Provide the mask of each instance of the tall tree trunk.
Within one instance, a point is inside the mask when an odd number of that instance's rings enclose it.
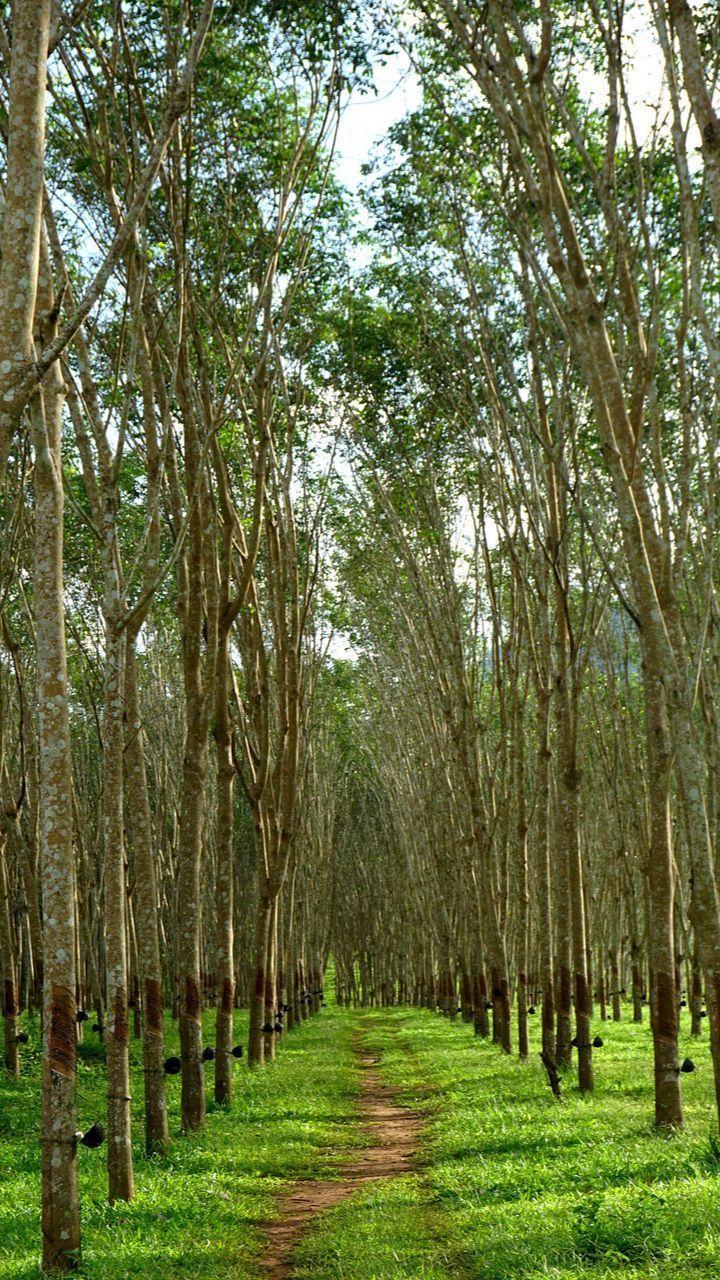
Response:
[[[40,785],[39,801],[44,960],[42,1098],[42,1201],[43,1265],[47,1271],[71,1271],[77,1264],[81,1244],[76,1164],[76,986],[75,865],[73,841],[72,777],[64,616],[63,551],[63,490],[60,442],[63,386],[59,368],[53,365],[32,405],[34,454],[35,540],[35,606],[39,724]]]
[[[3,975],[4,1060],[4,1066],[7,1073],[15,1077],[19,1076],[19,1058],[17,1038],[18,1028],[18,995],[16,959],[12,932],[9,887],[5,852],[6,844],[6,835],[0,826],[0,969]]]
[[[272,900],[269,883],[261,872],[260,877],[259,898],[255,924],[254,947],[254,987],[251,998],[248,1053],[248,1063],[250,1067],[262,1066],[264,1062],[264,1037],[262,1029],[265,1019],[265,998],[267,978],[266,970],[272,911]],[[305,1005],[301,1002],[302,988],[295,993],[295,1005],[300,1004],[300,1017],[306,1017]],[[302,974],[298,981],[302,983]]]
[[[489,865],[489,854],[485,846],[484,832],[481,825],[476,834],[476,845],[481,844],[478,854],[482,875],[482,892],[478,889],[479,906],[484,924],[484,936],[487,940],[490,968],[492,1013],[493,1017],[493,1040],[500,1044],[505,1053],[512,1053],[512,1039],[510,1009],[510,992],[505,941],[500,925],[498,905],[492,883]],[[471,871],[475,879],[475,867]]]
[[[516,799],[517,811],[516,830],[518,865],[518,928],[519,934],[517,1008],[518,1014],[518,1051],[520,1059],[527,1059],[529,1052],[527,1012],[527,976],[530,921],[528,875],[528,830],[525,799],[525,768],[523,715],[517,689],[514,693],[515,703],[514,748],[516,772]]]
[[[126,639],[125,684],[126,711],[129,731],[125,753],[128,807],[131,819],[136,880],[135,905],[140,985],[144,1012],[142,1028],[145,1108],[145,1143],[147,1155],[164,1153],[169,1142],[164,1076],[164,1041],[161,958],[158,925],[158,889],[154,854],[152,822],[145,763],[144,740],[139,693],[135,631],[129,629]]]
[[[178,913],[178,955],[179,1010],[182,1074],[181,1121],[184,1131],[203,1128],[206,1113],[204,1088],[200,946],[201,918],[201,873],[204,799],[207,749],[205,739],[204,716],[199,717],[193,699],[188,702],[189,715],[183,764],[180,842],[178,857],[177,893]]]
[[[641,953],[639,943],[634,935],[631,940],[630,951],[631,958],[633,1010],[633,1022],[637,1024],[642,1023],[643,979],[640,961]]]
[[[234,968],[234,860],[233,837],[233,792],[235,769],[232,754],[231,725],[229,711],[229,626],[224,626],[221,617],[218,635],[215,687],[215,710],[214,731],[217,753],[217,826],[216,849],[217,878],[215,895],[216,909],[216,952],[217,998],[215,1049],[215,1102],[230,1103],[232,1095],[232,1078],[233,1016],[235,987]]]
[[[202,923],[201,877],[206,799],[205,795],[208,755],[208,695],[203,647],[209,621],[205,613],[208,589],[205,521],[210,517],[190,358],[188,334],[182,334],[179,358],[178,396],[183,412],[185,501],[188,515],[188,531],[184,556],[179,565],[179,599],[186,726],[181,791],[181,808],[176,890],[178,907],[177,970],[182,1071],[181,1111],[183,1131],[200,1129],[205,1123],[206,1110],[203,1068],[201,943]],[[185,253],[183,244],[177,252]]]
[[[671,747],[664,681],[658,674],[651,654],[646,654],[645,685],[645,713],[648,747],[651,842],[648,864],[648,881],[650,908],[649,947],[651,985],[655,1086],[655,1122],[661,1128],[678,1128],[683,1122],[678,1059],[678,1012],[675,980],[673,912],[674,886],[670,822]]]
[[[669,703],[678,775],[686,808],[693,884],[693,927],[706,979],[705,990],[714,1074],[716,1109],[720,1119],[720,901],[715,871],[715,852],[712,846],[705,799],[707,781],[689,706],[689,677],[683,668],[685,663],[678,663],[681,669]],[[674,614],[675,653],[680,653],[680,624]]]
[[[536,882],[539,920],[540,966],[542,989],[542,1050],[548,1060],[555,1060],[556,1051],[555,1030],[555,978],[553,960],[553,944],[552,895],[550,849],[550,698],[548,684],[550,665],[548,661],[544,672],[540,673],[538,692],[538,746],[536,812],[537,872]],[[546,618],[541,628],[541,645],[544,653],[549,650],[549,633]]]
[[[613,1013],[613,1022],[620,1022],[622,1018],[621,997],[620,982],[621,984],[621,974],[618,953],[619,946],[616,934],[612,942],[610,959],[611,989]]]
[[[131,1200],[134,1192],[132,1158],[130,1098],[127,926],[127,882],[125,865],[123,806],[124,694],[124,640],[119,630],[122,604],[116,554],[115,525],[116,511],[110,495],[106,494],[103,555],[105,560],[105,694],[103,724],[103,771],[105,918],[107,1017],[106,1025],[109,1201]]]
[[[52,0],[15,0],[12,10],[12,48],[8,108],[8,133],[0,266],[0,486],[4,480],[6,464],[13,437],[25,402],[25,394],[18,395],[18,385],[33,359],[33,332],[39,264],[45,154],[45,107],[47,62]],[[52,296],[48,280],[44,297],[47,302]],[[49,335],[40,333],[41,342]]]
[[[482,950],[479,946],[474,955],[473,998],[473,1018],[475,1034],[483,1038],[488,1038],[489,1028],[487,1013],[487,987],[482,958]],[[427,994],[425,999],[427,1003]]]
[[[572,1058],[571,1042],[572,1036],[572,986],[571,969],[572,959],[571,910],[569,886],[569,873],[566,843],[560,839],[554,863],[555,907],[557,943],[556,1058],[558,1064],[570,1066]],[[556,835],[559,822],[559,817],[556,804],[554,826]]]
[[[264,1033],[264,1061],[274,1060],[276,1055],[276,1036],[274,1030],[276,1022],[275,1016],[276,1008],[276,967],[277,947],[278,897],[276,893],[272,899],[265,964],[264,1025],[273,1029]],[[307,1007],[311,1007],[310,1000]]]
[[[26,768],[28,792],[27,813],[27,838],[19,840],[20,857],[25,891],[28,907],[28,917],[33,966],[33,987],[31,997],[33,1007],[41,1007],[43,979],[43,953],[38,880],[39,874],[39,782],[36,743],[33,738],[30,748],[26,743]]]
[[[693,957],[690,998],[691,1016],[691,1035],[695,1038],[700,1038],[702,1031],[702,974],[697,955],[697,949],[695,946]]]

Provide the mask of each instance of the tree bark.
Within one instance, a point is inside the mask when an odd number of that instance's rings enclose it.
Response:
[[[20,1073],[18,1045],[17,1041],[18,1023],[18,999],[17,970],[11,924],[11,911],[5,850],[6,844],[6,835],[0,826],[0,970],[3,976],[4,1061],[5,1070],[10,1076],[18,1077]]]
[[[651,847],[648,869],[648,882],[650,909],[649,950],[651,985],[655,1089],[655,1122],[661,1128],[680,1128],[683,1122],[677,1041],[678,1033],[678,1007],[675,980],[673,911],[674,887],[670,819],[670,799],[672,752],[664,683],[653,662],[649,671],[646,658],[645,680],[645,715],[648,744]]]
[[[215,898],[217,939],[216,945],[217,999],[215,1048],[215,1102],[229,1104],[232,1097],[232,1078],[233,1016],[235,985],[234,966],[234,860],[233,837],[233,793],[235,769],[232,753],[232,740],[229,710],[229,626],[224,626],[221,618],[218,636],[215,687],[215,713],[214,734],[217,752],[217,832],[216,843],[217,877]]]
[[[44,960],[42,1094],[42,1197],[43,1267],[49,1271],[73,1271],[79,1259],[80,1227],[76,1164],[76,982],[75,863],[73,841],[72,778],[64,616],[63,551],[63,493],[60,442],[63,389],[59,369],[53,365],[32,405],[34,454],[35,536],[35,609],[39,722],[40,785],[39,801]]]
[[[125,865],[123,803],[124,699],[124,640],[118,629],[122,608],[116,544],[116,509],[110,493],[106,491],[103,528],[105,575],[104,615],[105,619],[105,691],[103,725],[103,774],[106,976],[107,1021],[106,1030],[107,1067],[107,1155],[109,1182],[109,1201],[131,1200],[134,1193],[130,1102],[127,925],[127,885]]]
[[[45,156],[45,107],[47,62],[52,0],[15,0],[13,7],[13,38],[10,73],[7,154],[0,268],[0,486],[4,480],[6,464],[12,441],[26,398],[19,385],[30,368],[33,357],[33,331],[39,263]]]
[[[162,977],[158,923],[158,891],[153,842],[152,822],[145,763],[144,740],[139,694],[135,632],[129,628],[126,639],[125,668],[125,693],[128,734],[125,756],[128,807],[131,818],[136,879],[135,902],[140,987],[142,994],[144,1016],[142,1025],[145,1108],[145,1144],[147,1155],[164,1154],[169,1140],[164,1078],[164,1043]]]
[[[250,1012],[248,1055],[248,1065],[252,1067],[263,1066],[265,1058],[265,1043],[262,1029],[265,1019],[265,1001],[267,978],[267,961],[272,909],[272,899],[269,885],[263,880],[261,872],[260,893],[256,917],[254,943],[254,988],[251,999]],[[295,1000],[296,1004],[300,1002],[302,991],[296,991]],[[300,1016],[305,1018],[306,1014],[304,1003],[301,1003]]]

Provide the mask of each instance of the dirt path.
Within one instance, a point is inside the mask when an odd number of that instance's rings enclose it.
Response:
[[[374,1144],[358,1153],[354,1160],[343,1169],[341,1181],[310,1181],[300,1184],[284,1198],[280,1206],[283,1215],[280,1220],[265,1227],[268,1245],[260,1264],[268,1280],[280,1280],[292,1276],[292,1252],[310,1221],[315,1215],[333,1207],[348,1197],[366,1182],[389,1178],[406,1173],[412,1169],[422,1117],[416,1113],[395,1103],[396,1091],[381,1081],[377,1068],[379,1061],[378,1057],[358,1051],[358,1059],[363,1070],[361,1085],[360,1114],[365,1130],[374,1139]]]

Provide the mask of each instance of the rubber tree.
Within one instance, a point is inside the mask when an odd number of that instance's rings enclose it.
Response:
[[[702,881],[700,935],[711,980],[720,960],[717,892],[709,847],[702,780],[679,631],[678,607],[665,572],[668,552],[665,530],[656,523],[649,492],[650,477],[639,460],[638,445],[645,415],[652,417],[652,402],[647,393],[647,333],[640,310],[636,278],[610,189],[585,152],[581,153],[609,234],[617,237],[618,283],[616,300],[628,340],[635,391],[626,392],[617,354],[582,240],[548,113],[550,101],[557,102],[552,65],[555,12],[544,5],[541,47],[535,52],[519,18],[498,2],[489,5],[479,44],[467,15],[444,3],[435,10],[488,102],[512,156],[516,184],[537,214],[540,236],[562,298],[568,333],[594,408],[603,455],[612,481],[636,608],[642,629],[647,746],[651,781],[652,843],[650,885],[653,925],[651,932],[657,1124],[670,1128],[682,1123],[677,1060],[677,1019],[672,930],[673,875],[669,820],[673,754],[685,793],[692,796],[692,839],[695,874]],[[617,107],[622,86],[616,31],[598,20],[607,58],[610,101]],[[605,157],[605,174],[615,163],[619,113],[611,114]]]

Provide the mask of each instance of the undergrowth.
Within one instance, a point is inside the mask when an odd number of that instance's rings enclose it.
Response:
[[[698,1070],[682,1079],[686,1129],[670,1139],[652,1128],[652,1061],[649,1027],[607,1023],[596,1059],[596,1092],[581,1097],[569,1072],[561,1105],[550,1094],[537,1056],[539,1028],[533,1024],[532,1059],[523,1064],[473,1036],[472,1028],[421,1010],[355,1011],[329,1008],[286,1038],[275,1065],[255,1074],[238,1065],[232,1109],[209,1109],[206,1132],[183,1139],[179,1130],[179,1080],[167,1080],[172,1146],[166,1160],[146,1160],[141,1149],[142,1079],[140,1045],[133,1044],[137,1200],[108,1208],[103,1150],[78,1152],[83,1221],[83,1276],[90,1280],[257,1280],[263,1223],[278,1213],[278,1197],[297,1178],[339,1176],[346,1148],[364,1141],[355,1112],[360,1073],[353,1059],[352,1039],[359,1028],[364,1048],[381,1055],[381,1071],[401,1100],[426,1114],[418,1169],[390,1183],[370,1184],[311,1225],[294,1255],[296,1280],[627,1280],[714,1280],[720,1273],[720,1142],[714,1117],[712,1075],[707,1040],[691,1042],[685,1022],[681,1054],[693,1056]],[[39,1280],[39,1031],[35,1024],[23,1054],[23,1079],[0,1081],[0,1280]],[[84,1128],[104,1114],[103,1050],[91,1031],[79,1053],[80,1126]],[[177,1046],[172,1027],[168,1036],[168,1054]],[[238,1039],[245,1033],[245,1017],[238,1017]]]
[[[93,1280],[240,1280],[258,1274],[253,1262],[264,1243],[259,1224],[277,1214],[277,1194],[293,1177],[336,1176],[341,1148],[362,1140],[353,1122],[357,1081],[347,1021],[335,1021],[327,1010],[289,1034],[278,1050],[278,1061],[261,1072],[249,1072],[243,1061],[235,1068],[234,1097],[230,1110],[209,1104],[206,1130],[190,1137],[180,1136],[180,1078],[167,1077],[168,1110],[172,1142],[168,1157],[147,1159],[142,1148],[142,1059],[140,1042],[132,1044],[132,1078],[136,1198],[131,1204],[106,1205],[105,1145],[93,1151],[78,1147],[83,1249],[80,1276]],[[39,1028],[25,1023],[31,1042],[23,1051],[21,1080],[0,1079],[0,1280],[38,1280],[40,1244],[39,1161]],[[105,1115],[103,1052],[97,1036],[90,1030],[78,1053],[79,1126],[84,1129]],[[168,1020],[167,1055],[177,1052],[177,1031]],[[237,1015],[237,1039],[246,1039],[246,1015]],[[212,1013],[205,1019],[206,1044],[212,1044]],[[208,1097],[212,1098],[212,1064],[206,1066]]]
[[[596,1050],[596,1092],[591,1096],[579,1095],[572,1071],[565,1075],[565,1100],[557,1104],[546,1083],[538,1055],[539,1026],[533,1025],[531,1059],[525,1063],[503,1056],[497,1047],[474,1038],[472,1028],[422,1011],[372,1012],[365,1020],[367,1046],[382,1056],[383,1073],[409,1105],[429,1111],[423,1139],[423,1183],[420,1198],[410,1178],[393,1191],[405,1224],[415,1214],[411,1244],[415,1255],[421,1245],[424,1269],[402,1258],[407,1228],[394,1233],[392,1220],[383,1211],[383,1189],[366,1196],[364,1223],[376,1223],[377,1253],[368,1238],[365,1262],[357,1261],[351,1205],[346,1203],[315,1230],[300,1257],[312,1259],[313,1268],[297,1274],[311,1280],[393,1280],[401,1276],[454,1277],[458,1280],[610,1280],[700,1280],[720,1275],[720,1146],[714,1114],[712,1072],[707,1041],[692,1041],[684,1021],[681,1051],[696,1060],[696,1073],[682,1077],[686,1129],[673,1137],[660,1136],[653,1128],[653,1073],[650,1028],[625,1022],[603,1026],[603,1048]],[[392,1247],[402,1260],[386,1261]]]

